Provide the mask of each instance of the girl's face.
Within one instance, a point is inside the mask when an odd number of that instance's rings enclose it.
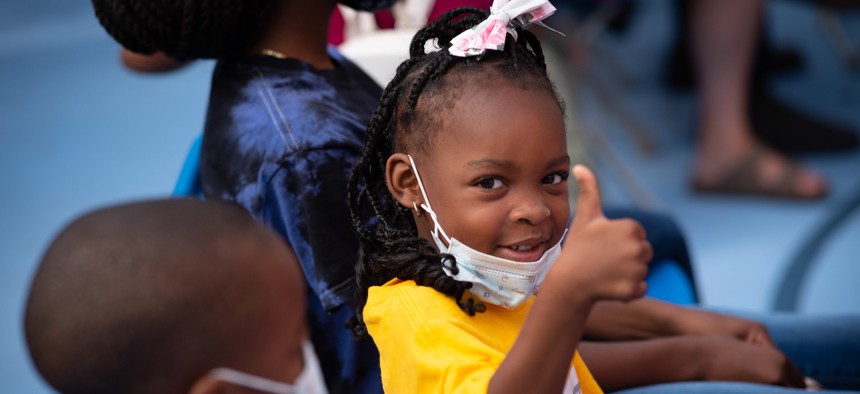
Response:
[[[527,90],[502,83],[468,90],[459,97],[443,121],[443,130],[431,131],[433,140],[427,153],[414,158],[432,208],[437,214],[441,226],[448,235],[481,252],[511,260],[525,262],[536,261],[562,237],[570,214],[567,178],[570,170],[570,159],[567,152],[563,117],[556,100],[551,93],[542,89]],[[432,220],[426,214],[416,218],[419,235],[431,241]],[[417,197],[419,203],[424,200],[419,193]]]

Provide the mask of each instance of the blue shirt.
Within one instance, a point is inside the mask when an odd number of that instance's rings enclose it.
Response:
[[[215,68],[202,148],[201,179],[205,196],[235,201],[247,208],[254,216],[284,236],[296,254],[310,286],[327,311],[351,301],[354,288],[354,265],[357,260],[359,244],[352,225],[346,199],[346,185],[357,157],[363,148],[366,124],[376,107],[381,91],[380,87],[362,71],[331,48],[330,55],[337,67],[332,70],[317,70],[307,63],[294,59],[280,59],[262,56],[220,61]]]

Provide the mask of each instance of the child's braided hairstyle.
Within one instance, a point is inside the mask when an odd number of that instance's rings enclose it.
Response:
[[[158,51],[179,60],[207,58],[215,59],[240,54],[257,39],[268,20],[266,16],[279,0],[92,0],[96,16],[106,31],[125,48],[135,53],[150,54]]]
[[[369,287],[381,285],[394,278],[413,280],[419,285],[430,287],[455,299],[460,308],[470,315],[484,311],[486,306],[463,294],[472,284],[458,281],[444,273],[443,264],[457,273],[456,261],[449,255],[440,255],[428,241],[419,237],[410,210],[399,205],[389,193],[385,177],[386,161],[394,152],[425,152],[431,147],[435,130],[440,128],[440,119],[452,110],[462,90],[476,83],[499,83],[500,78],[521,88],[547,90],[558,97],[547,75],[544,57],[539,41],[531,32],[518,29],[518,41],[508,34],[504,51],[490,50],[479,58],[451,56],[447,49],[452,38],[487,18],[488,11],[465,7],[448,12],[416,34],[410,46],[410,58],[399,65],[395,76],[383,92],[379,105],[368,126],[364,150],[358,160],[348,186],[348,200],[354,226],[359,234],[362,250],[360,261],[356,266],[357,294],[357,318],[349,324],[356,335],[361,336],[366,333],[362,313]],[[432,43],[441,50],[427,53],[424,47]],[[367,221],[368,213],[373,219]]]

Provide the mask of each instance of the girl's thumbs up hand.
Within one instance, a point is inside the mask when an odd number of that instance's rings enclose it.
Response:
[[[595,301],[603,299],[629,301],[643,296],[647,288],[644,280],[647,273],[647,264],[652,256],[652,248],[641,225],[632,219],[609,220],[605,216],[601,206],[600,193],[594,174],[586,166],[576,165],[572,170],[579,187],[579,191],[574,219],[569,230],[558,261],[554,265],[547,278],[555,282],[561,279],[568,284],[566,291],[573,292],[588,292],[576,295],[569,293],[574,300],[584,295]]]

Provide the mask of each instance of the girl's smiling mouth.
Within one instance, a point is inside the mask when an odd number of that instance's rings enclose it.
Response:
[[[496,255],[502,258],[518,262],[528,263],[538,261],[547,250],[547,241],[546,238],[527,240],[508,245],[501,245],[496,248]]]

